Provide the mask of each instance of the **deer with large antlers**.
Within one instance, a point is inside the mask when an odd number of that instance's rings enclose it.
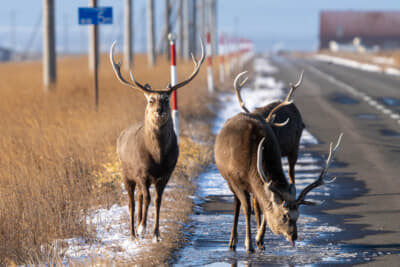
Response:
[[[159,218],[161,202],[164,189],[169,180],[174,169],[179,155],[179,150],[176,137],[173,126],[169,101],[172,92],[188,84],[198,73],[205,57],[203,43],[201,39],[201,59],[198,61],[192,56],[194,63],[194,70],[188,79],[173,86],[168,85],[166,89],[153,89],[147,84],[143,85],[136,81],[131,71],[130,76],[133,83],[127,81],[121,74],[121,62],[117,63],[114,60],[114,49],[116,41],[112,44],[110,51],[110,60],[114,71],[119,81],[125,85],[142,91],[146,97],[147,103],[145,111],[145,115],[143,123],[131,126],[122,132],[117,141],[117,152],[122,165],[122,169],[124,184],[128,194],[131,231],[131,237],[135,239],[136,235],[134,220],[135,210],[135,189],[137,186],[137,196],[138,208],[137,217],[138,223],[137,234],[143,238],[146,229],[147,213],[149,205],[151,199],[149,189],[150,185],[154,183],[155,189],[155,197],[154,201],[155,211],[155,216],[153,234],[153,242],[160,242],[159,223]]]
[[[257,247],[263,250],[265,228],[267,223],[275,234],[284,235],[286,239],[293,243],[297,238],[297,227],[296,223],[299,215],[298,208],[301,204],[309,205],[314,204],[305,200],[306,194],[314,188],[324,183],[323,179],[334,153],[340,145],[340,139],[333,150],[317,182],[310,185],[296,198],[296,189],[294,183],[289,183],[282,168],[280,147],[276,136],[271,126],[274,122],[275,115],[279,110],[293,103],[287,98],[275,107],[266,119],[251,113],[240,113],[228,120],[217,136],[214,149],[216,164],[221,174],[227,182],[234,195],[234,220],[229,245],[230,249],[235,250],[237,243],[237,229],[240,207],[242,206],[246,221],[246,231],[245,248],[248,252],[253,251],[250,228],[251,203],[250,199],[251,193],[263,211],[263,219],[256,236]],[[288,121],[287,122],[275,126],[284,126]]]

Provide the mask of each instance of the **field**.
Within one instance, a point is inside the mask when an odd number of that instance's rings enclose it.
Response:
[[[12,63],[0,64],[0,127],[1,131],[0,144],[1,153],[0,158],[0,264],[21,264],[57,261],[53,240],[81,236],[89,240],[92,236],[92,228],[86,222],[86,216],[93,207],[106,206],[125,201],[122,197],[118,162],[115,151],[115,141],[121,131],[128,126],[143,119],[145,100],[141,92],[121,85],[116,78],[105,54],[101,59],[99,78],[100,94],[99,110],[95,111],[92,91],[88,77],[87,57],[63,58],[58,60],[58,84],[54,91],[45,94],[42,87],[41,62]],[[181,157],[173,177],[177,183],[190,188],[190,179],[212,160],[210,147],[206,145],[195,145],[192,139],[207,141],[210,136],[210,130],[207,122],[213,115],[204,103],[215,100],[207,94],[204,67],[197,78],[187,86],[179,90],[179,104],[181,120]],[[153,88],[163,88],[169,80],[169,63],[161,57],[156,67],[152,69],[147,66],[144,54],[135,56],[134,70],[135,78],[141,82],[151,84]],[[178,62],[178,80],[182,80],[190,74],[193,67],[192,62]],[[177,220],[184,220],[191,211],[191,203],[186,203],[182,214],[175,215]],[[160,263],[168,260],[168,253],[174,247],[165,243],[167,247],[165,255],[161,257]]]

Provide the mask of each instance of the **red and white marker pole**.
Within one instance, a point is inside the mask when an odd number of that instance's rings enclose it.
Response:
[[[171,67],[171,86],[173,86],[177,84],[177,79],[176,58],[176,53],[175,44],[176,36],[172,33],[168,33],[168,38],[170,42]],[[172,117],[174,130],[177,138],[177,142],[179,143],[179,122],[178,105],[177,92],[176,90],[172,92]]]
[[[224,53],[225,53],[224,39],[224,35],[222,33],[219,40],[219,58],[220,78],[220,83],[224,83],[225,73],[225,57]]]
[[[211,37],[210,32],[207,32],[206,37],[207,42],[206,45],[207,63],[207,74],[208,89],[211,94],[214,90],[213,70],[212,61],[212,56]]]

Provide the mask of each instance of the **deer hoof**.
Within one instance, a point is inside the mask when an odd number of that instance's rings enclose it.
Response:
[[[252,245],[250,243],[249,245],[245,245],[245,249],[247,253],[253,253],[254,251],[254,249]]]
[[[159,235],[154,235],[152,239],[152,243],[157,243],[161,241],[161,239]]]
[[[237,238],[233,238],[235,239],[231,239],[229,245],[229,250],[234,251],[236,251]]]
[[[140,224],[137,230],[138,234],[138,235],[140,238],[144,238],[145,231],[145,227],[144,227],[141,225]]]
[[[136,240],[136,235],[133,233],[132,232],[130,238],[131,236],[131,240]]]
[[[264,251],[264,241],[256,241],[256,243],[258,250],[263,251]]]
[[[247,248],[246,247],[246,252],[249,253],[253,253],[254,252],[254,248],[251,246]]]

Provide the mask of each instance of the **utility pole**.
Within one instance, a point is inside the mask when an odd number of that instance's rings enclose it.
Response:
[[[125,70],[127,71],[131,70],[133,64],[132,43],[133,45],[132,36],[132,20],[133,15],[132,8],[132,0],[125,0],[124,17],[125,24],[124,27],[125,31],[124,38],[124,62]]]
[[[154,0],[147,0],[147,48],[148,60],[148,64],[153,67],[154,66],[156,62],[155,51],[155,34],[154,13]]]
[[[177,13],[178,21],[178,47],[179,55],[180,59],[183,59],[184,55],[184,48],[183,50],[184,44],[184,28],[183,9],[183,0],[178,0],[178,9]]]
[[[189,0],[184,0],[183,3],[183,58],[187,60],[190,59],[190,37],[189,14],[191,1]]]
[[[98,107],[99,98],[98,87],[98,70],[97,72],[98,64],[98,29],[97,25],[90,25],[89,28],[89,69],[91,73],[90,73],[93,77],[93,83],[95,100],[95,104],[96,110]],[[89,6],[92,7],[97,7],[97,0],[89,0]]]
[[[97,67],[98,63],[98,29],[97,25],[90,25],[89,28],[89,71],[93,73]],[[97,7],[97,0],[89,0],[89,7]]]
[[[56,82],[56,62],[55,39],[55,35],[54,18],[55,14],[54,5],[54,0],[43,0],[43,54],[42,58],[43,70],[43,79],[44,87],[45,91],[53,90]]]
[[[196,16],[197,10],[197,5],[196,0],[191,0],[190,17],[190,54],[191,52],[195,54],[196,54],[197,50],[196,47],[197,25],[197,14]]]
[[[68,15],[64,13],[63,17],[64,17],[64,29],[63,36],[64,34],[63,49],[63,54],[66,55],[69,53],[69,34],[68,29],[69,31],[68,19]]]
[[[199,32],[203,39],[206,34],[206,24],[207,26],[206,19],[206,1],[208,0],[199,0],[201,1],[200,6],[200,15]]]
[[[165,22],[166,32],[165,37],[168,37],[168,35],[171,31],[171,24],[170,20],[171,12],[170,2],[169,0],[165,0]],[[166,40],[162,40],[163,44],[164,42],[166,46],[165,48],[167,59],[170,60],[170,44]]]
[[[216,25],[217,7],[216,0],[209,0],[209,11],[210,17],[209,24],[210,22],[209,29],[211,34],[211,38],[212,54],[215,55],[217,54],[217,32]]]

